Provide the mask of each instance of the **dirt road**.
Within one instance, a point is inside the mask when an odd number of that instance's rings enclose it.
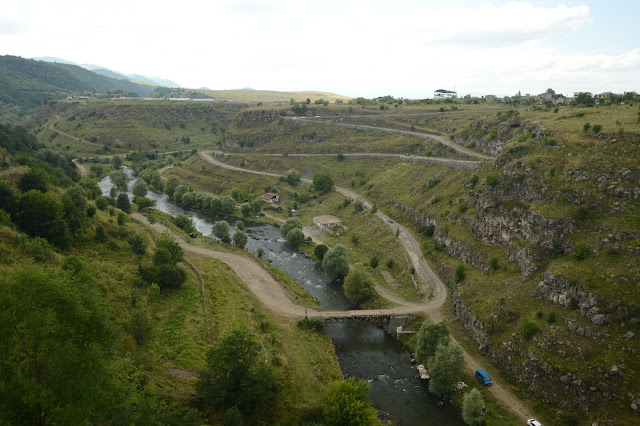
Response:
[[[422,289],[428,297],[421,304],[410,303],[389,291],[380,287],[375,288],[380,294],[400,306],[384,310],[329,312],[310,312],[308,315],[320,318],[326,316],[348,316],[356,314],[362,315],[370,314],[374,315],[420,313],[426,313],[434,322],[443,318],[441,310],[446,300],[447,294],[446,286],[435,272],[430,268],[423,255],[419,243],[411,233],[403,226],[394,222],[379,209],[375,214],[394,231],[399,230],[398,238],[400,243],[407,253],[419,277],[429,285],[430,289]],[[520,417],[524,421],[533,417],[529,409],[506,389],[495,381],[489,390],[493,395]],[[203,160],[215,166],[237,171],[275,177],[280,177],[281,175],[265,172],[249,170],[228,165],[213,158],[210,152],[202,152],[198,154]],[[477,369],[487,367],[465,351],[463,351],[467,369],[473,372]],[[340,187],[334,187],[334,189],[349,198],[363,200],[364,206],[370,210],[371,204],[360,195],[348,189]],[[312,182],[308,179],[301,179],[306,182]],[[275,307],[275,313],[279,308]],[[280,286],[276,281],[275,285]],[[267,302],[262,302],[268,306]]]

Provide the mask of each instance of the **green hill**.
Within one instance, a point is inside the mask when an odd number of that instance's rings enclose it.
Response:
[[[134,93],[139,96],[145,96],[152,90],[152,86],[137,84],[127,80],[120,80],[100,75],[96,73],[74,65],[37,61],[9,55],[0,56],[0,102],[10,105],[16,105],[24,110],[28,110],[41,106],[46,99],[60,99],[73,94],[81,94],[88,95],[113,93],[118,91],[126,93]]]

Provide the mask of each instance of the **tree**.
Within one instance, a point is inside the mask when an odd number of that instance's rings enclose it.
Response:
[[[125,193],[120,193],[117,198],[116,203],[116,207],[121,210],[127,213],[130,213],[131,209],[131,205],[127,194]]]
[[[301,174],[297,172],[293,171],[287,175],[285,179],[288,184],[292,186],[297,186],[297,185],[301,180]]]
[[[17,198],[12,188],[5,182],[1,180],[0,185],[0,208],[8,212],[12,212],[17,202]]]
[[[151,208],[155,206],[156,205],[156,201],[148,198],[144,196],[135,196],[134,198],[134,202],[138,207],[138,211],[141,211],[147,208]]]
[[[602,131],[602,125],[598,124],[594,124],[592,128],[593,133],[597,135],[598,134]]]
[[[459,264],[455,269],[453,278],[456,283],[463,281],[466,277],[465,269],[463,264]]]
[[[173,223],[181,229],[188,233],[191,233],[195,231],[195,227],[192,219],[187,216],[183,214],[179,214],[172,218]]]
[[[132,188],[132,192],[134,196],[144,196],[147,194],[148,190],[147,183],[142,179],[138,179],[134,184]]]
[[[63,219],[63,207],[61,202],[57,200],[57,196],[49,193],[44,194],[37,190],[31,190],[23,195],[18,203],[16,215],[17,217],[16,223],[21,230],[33,237],[41,237],[53,244],[63,248],[68,248],[71,242],[67,224]]]
[[[111,163],[116,170],[120,169],[123,163],[122,158],[117,155],[114,155],[111,160]]]
[[[22,268],[4,271],[0,279],[0,351],[3,355],[0,361],[1,380],[0,393],[0,424],[74,424],[103,423],[100,417],[106,413],[95,413],[96,400],[109,404],[116,389],[111,386],[108,353],[114,342],[115,331],[110,322],[109,310],[90,274],[82,272],[72,275],[65,271],[59,272],[33,264],[29,264]]]
[[[229,230],[230,228],[228,222],[224,221],[218,221],[214,223],[212,230],[213,235],[224,242],[229,242],[230,239],[229,234]]]
[[[485,404],[478,389],[473,389],[464,395],[463,404],[463,410],[462,414],[465,422],[470,425],[481,425],[484,420],[484,415],[483,408]]]
[[[178,185],[173,193],[173,197],[172,198],[178,203],[182,203],[182,199],[183,195],[189,192],[189,188],[187,185],[181,184],[182,185]]]
[[[101,196],[95,199],[97,200],[95,201],[97,208],[103,211],[107,208],[109,204],[106,198]]]
[[[353,208],[355,212],[360,212],[364,210],[364,204],[363,200],[359,199],[358,199],[353,202]]]
[[[368,382],[360,381],[352,377],[348,379],[336,381],[329,383],[326,396],[326,401],[323,411],[323,419],[325,424],[332,425],[355,425],[361,426],[376,424],[377,418],[375,411],[371,406],[369,398],[370,386]]]
[[[240,210],[243,216],[248,217],[251,213],[251,208],[250,204],[246,203],[244,203],[243,205],[242,203]]]
[[[166,231],[157,237],[156,244],[156,250],[160,248],[166,248],[170,252],[171,256],[171,261],[174,265],[179,262],[183,260],[184,253],[183,250],[175,240],[171,234]]]
[[[178,177],[174,175],[170,175],[167,179],[165,184],[164,187],[164,192],[171,198],[173,198],[174,192],[179,185],[180,185],[180,181]]]
[[[429,390],[436,395],[446,394],[455,390],[461,376],[461,372],[464,365],[464,360],[461,348],[455,343],[449,342],[446,344],[440,344],[438,345],[434,356],[429,359],[428,364],[428,370],[431,377],[429,385]]]
[[[297,248],[303,243],[304,239],[304,235],[303,231],[299,228],[294,228],[287,233],[285,238],[286,238],[287,243]]]
[[[125,189],[127,185],[128,179],[128,177],[126,173],[122,170],[116,170],[109,175],[111,181],[114,186],[120,189]]]
[[[231,214],[234,212],[235,208],[235,202],[233,198],[229,195],[224,195],[220,200],[220,212],[223,214]]]
[[[128,239],[128,242],[131,247],[134,254],[142,256],[146,253],[147,244],[143,236],[137,233],[131,234]]]
[[[46,174],[43,170],[39,169],[33,169],[29,172],[21,176],[18,184],[18,188],[23,192],[27,192],[33,189],[39,191],[43,193],[47,192],[48,188]]]
[[[322,194],[325,194],[332,190],[334,183],[331,177],[328,173],[318,173],[313,176],[313,185],[314,189]]]
[[[417,334],[416,349],[415,357],[421,364],[427,364],[428,360],[434,356],[438,345],[443,345],[448,343],[450,339],[448,327],[446,319],[434,323],[428,320],[425,320]]]
[[[371,298],[374,294],[374,284],[362,263],[358,263],[348,273],[344,281],[343,289],[348,300],[355,305],[360,305]]]
[[[242,249],[243,249],[248,241],[248,237],[246,233],[240,230],[236,230],[236,231],[233,236],[233,244],[237,246]]]
[[[349,263],[347,250],[342,244],[337,244],[336,246],[328,250],[323,259],[323,268],[325,272],[334,279],[341,279],[346,276],[349,271]]]
[[[583,126],[583,130],[585,133],[589,131],[591,127],[591,124],[588,122],[586,122]]]
[[[287,234],[292,230],[294,229],[298,229],[302,230],[303,226],[299,219],[295,217],[292,217],[287,219],[285,223],[281,226],[280,230],[281,236],[286,238]]]
[[[318,244],[314,249],[314,254],[318,259],[322,261],[323,260],[325,255],[329,248],[324,244]]]
[[[275,396],[276,388],[275,378],[271,370],[262,362],[260,346],[253,336],[246,331],[235,330],[223,338],[218,345],[209,350],[206,355],[206,368],[199,373],[199,378],[196,384],[196,391],[207,403],[215,405],[236,405],[243,413],[263,413],[269,402]]]

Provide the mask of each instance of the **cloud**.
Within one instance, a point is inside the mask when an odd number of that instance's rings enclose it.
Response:
[[[561,5],[553,8],[535,7],[529,3],[517,3],[513,2],[498,6],[491,4],[486,4],[474,9],[469,8],[461,9],[449,9],[433,12],[426,12],[421,17],[427,19],[423,22],[426,29],[422,35],[423,43],[428,44],[439,43],[449,45],[460,45],[469,46],[486,45],[490,46],[503,45],[511,45],[542,40],[556,34],[573,32],[594,21],[590,16],[590,8],[586,6],[568,7]]]
[[[28,30],[28,26],[22,22],[6,17],[0,16],[0,35],[10,35],[19,34],[24,32]]]

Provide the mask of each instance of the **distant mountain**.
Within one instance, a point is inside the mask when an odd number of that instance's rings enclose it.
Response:
[[[250,87],[245,87],[241,89],[238,90],[256,90]]]
[[[46,99],[60,99],[73,94],[82,94],[87,95],[112,93],[116,92],[146,96],[154,87],[134,83],[127,80],[120,80],[102,75],[85,69],[76,65],[40,61],[7,55],[0,57],[0,101],[10,105],[16,105],[25,110],[34,108],[42,104]]]
[[[32,58],[33,59],[48,62],[72,65],[76,65],[104,76],[119,79],[129,80],[135,82],[143,82],[162,87],[175,88],[181,88],[180,85],[170,80],[155,76],[149,77],[138,74],[130,74],[126,75],[109,69],[109,68],[103,66],[91,64],[79,64],[56,57],[44,56],[46,57]]]

